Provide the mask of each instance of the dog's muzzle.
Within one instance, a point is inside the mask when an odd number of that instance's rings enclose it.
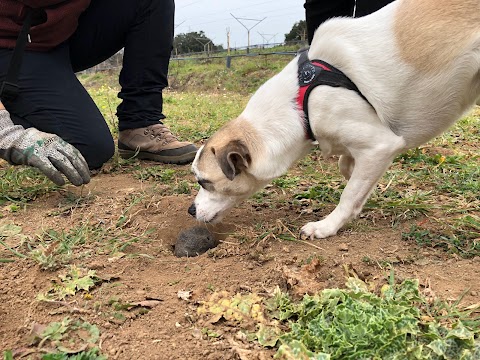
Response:
[[[188,212],[191,216],[196,217],[196,208],[195,203],[192,203],[190,207],[188,208]]]

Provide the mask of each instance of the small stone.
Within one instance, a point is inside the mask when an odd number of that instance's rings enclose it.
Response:
[[[174,247],[174,254],[178,257],[190,257],[197,256],[204,253],[208,250],[217,246],[218,242],[210,231],[204,227],[198,226],[191,228],[184,231],[179,234],[177,241]]]
[[[341,243],[340,245],[339,243],[338,249],[341,251],[348,251],[349,249],[348,250],[348,245],[345,243]]]
[[[194,338],[198,339],[202,339],[202,337],[203,335],[201,330],[197,328],[194,328],[192,334]]]
[[[474,297],[478,296],[478,292],[476,291],[471,291],[470,295],[471,293],[471,296],[476,296]]]

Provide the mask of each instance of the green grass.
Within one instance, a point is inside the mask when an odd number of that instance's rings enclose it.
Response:
[[[148,241],[148,235],[154,230],[151,229],[139,231],[136,227],[131,228],[129,224],[131,211],[143,200],[143,195],[132,194],[129,202],[129,206],[124,209],[119,217],[113,222],[106,224],[86,218],[79,224],[68,229],[60,229],[48,228],[41,231],[40,235],[29,241],[27,245],[28,249],[27,255],[38,263],[42,269],[49,270],[54,270],[73,263],[93,255],[106,254],[114,255],[123,253],[131,245],[139,241]]]
[[[402,239],[409,241],[414,241],[421,246],[440,248],[448,252],[458,254],[463,257],[470,258],[476,256],[480,256],[480,238],[478,237],[480,232],[480,217],[468,215],[461,218],[457,218],[455,222],[450,227],[443,230],[434,230],[413,224],[408,231],[402,233]]]
[[[53,183],[36,169],[27,167],[13,167],[0,160],[0,206],[7,203],[24,204],[35,199],[60,188]]]
[[[175,90],[200,92],[223,91],[232,92],[247,95],[252,93],[269,78],[279,72],[287,63],[293,59],[293,55],[271,55],[271,56],[241,57],[232,59],[232,64],[230,69],[226,69],[225,59],[212,59],[181,61],[177,60],[173,60],[170,67],[170,85]]]

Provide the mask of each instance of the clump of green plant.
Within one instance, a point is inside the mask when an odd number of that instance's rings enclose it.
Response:
[[[281,177],[280,177],[272,181],[272,184],[280,188],[286,189],[291,188],[298,186],[298,184],[300,180],[300,178],[296,176],[292,177],[286,175]]]
[[[278,337],[280,344],[275,357],[282,359],[342,360],[353,359],[480,359],[480,319],[465,321],[468,314],[464,312],[451,312],[440,321],[434,318],[435,312],[419,292],[418,280],[407,280],[400,284],[384,285],[379,296],[369,291],[366,284],[355,278],[349,278],[345,289],[327,289],[314,296],[306,295],[300,303],[295,303],[285,294],[277,291],[269,304],[270,314],[289,329]]]
[[[171,169],[165,169],[165,167],[157,165],[158,166],[153,166],[144,168],[139,170],[134,173],[134,177],[140,180],[153,180],[163,182],[168,182],[174,179],[175,175],[175,170]]]
[[[16,202],[25,203],[45,194],[59,189],[59,187],[52,182],[46,177],[34,168],[4,165],[0,164],[0,205],[10,202]]]
[[[469,215],[459,218],[451,225],[449,231],[436,231],[416,225],[412,225],[408,231],[402,233],[402,239],[406,241],[415,241],[418,245],[431,247],[440,248],[448,252],[458,254],[463,257],[468,258],[480,256],[480,243],[478,240],[480,237],[480,218]]]
[[[336,204],[339,200],[345,185],[340,182],[328,184],[324,183],[310,187],[309,189],[301,193],[295,195],[295,199],[298,200],[307,199]]]
[[[105,235],[106,231],[103,227],[91,225],[87,223],[83,223],[66,231],[64,230],[47,229],[34,241],[29,245],[30,253],[30,257],[39,263],[43,269],[52,270],[69,263],[75,258],[82,255],[75,251],[81,246],[89,242],[94,242],[102,239]]]
[[[100,351],[96,344],[99,341],[100,335],[99,329],[95,325],[79,320],[74,321],[68,317],[59,322],[52,322],[47,325],[38,324],[34,324],[32,331],[31,349],[23,349],[27,354],[20,353],[19,356],[37,353],[39,359],[44,360],[106,360],[105,356],[101,355]],[[13,353],[10,349],[4,352],[4,360],[13,360]]]
[[[0,245],[5,248],[9,252],[19,258],[26,258],[27,256],[21,253],[13,248],[20,246],[27,238],[27,236],[22,234],[22,227],[21,227],[10,222],[6,222],[0,219]],[[5,262],[12,262],[15,261],[11,258],[0,258],[0,263]],[[6,242],[9,240],[9,243]]]
[[[95,270],[84,270],[72,265],[69,271],[64,275],[59,275],[60,281],[52,281],[52,287],[46,292],[38,295],[36,299],[43,301],[56,301],[63,300],[68,296],[73,296],[80,291],[88,291],[95,286],[95,284],[102,281],[96,276]]]
[[[143,230],[139,235],[136,227],[130,227],[131,214],[131,210],[142,201],[143,197],[136,194],[132,194],[129,200],[129,204],[123,211],[116,222],[110,224],[98,223],[93,223],[89,221],[82,222],[78,225],[67,230],[46,229],[34,240],[30,241],[27,245],[30,251],[28,255],[33,259],[38,262],[42,269],[49,270],[53,270],[70,263],[80,258],[84,258],[94,253],[123,253],[127,247],[140,240],[145,240],[148,235],[152,232],[152,229]],[[94,244],[94,247],[89,245]]]

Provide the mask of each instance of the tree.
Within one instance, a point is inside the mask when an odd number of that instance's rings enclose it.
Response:
[[[193,32],[178,34],[174,39],[174,45],[175,53],[182,54],[182,53],[201,52],[210,50],[214,50],[221,49],[221,45],[216,47],[211,40],[207,37],[203,31],[198,32]]]
[[[288,34],[285,34],[285,42],[301,40],[301,41],[305,41],[305,40],[307,36],[307,30],[306,21],[304,20],[300,20],[294,24],[291,30]]]

